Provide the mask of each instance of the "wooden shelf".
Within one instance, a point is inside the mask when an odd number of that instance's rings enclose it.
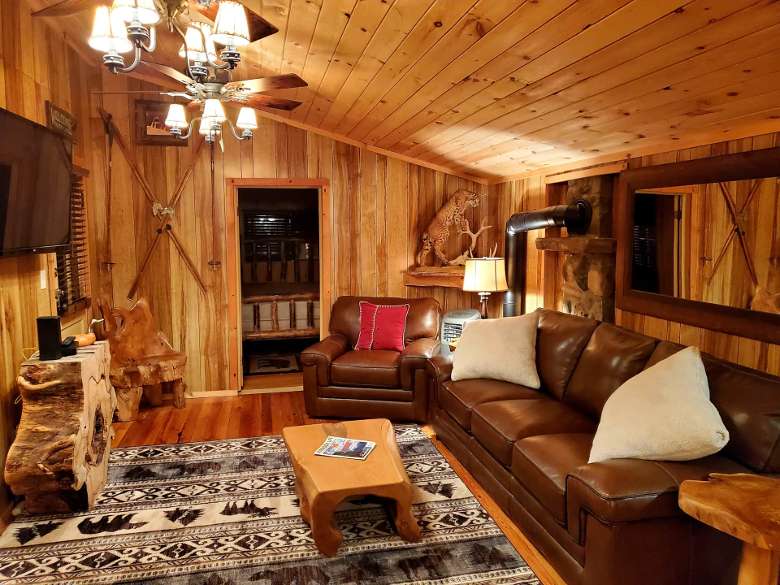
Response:
[[[572,254],[595,254],[614,255],[616,252],[616,241],[614,238],[571,236],[569,237],[548,237],[536,239],[536,247],[540,250],[554,252],[560,252]]]
[[[464,267],[460,266],[454,266],[450,267],[421,267],[408,270],[403,272],[403,282],[405,286],[426,287],[441,287],[462,289],[464,274]]]

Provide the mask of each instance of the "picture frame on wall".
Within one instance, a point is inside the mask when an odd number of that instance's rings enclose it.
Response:
[[[165,121],[170,103],[162,101],[138,100],[135,105],[135,143],[141,145],[172,146],[187,146],[190,141],[171,135],[165,125]]]

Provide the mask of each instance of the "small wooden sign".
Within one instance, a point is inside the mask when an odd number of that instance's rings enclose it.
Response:
[[[74,139],[74,135],[77,124],[77,120],[68,112],[54,105],[51,101],[47,100],[46,103],[47,127],[55,131],[72,140]]]
[[[187,146],[189,141],[181,139],[170,134],[164,123],[171,103],[159,101],[137,100],[135,104],[135,143],[141,145],[176,146]]]

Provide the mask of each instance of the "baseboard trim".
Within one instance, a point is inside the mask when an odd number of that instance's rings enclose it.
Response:
[[[266,388],[262,388],[238,390],[224,390],[191,392],[186,395],[186,399],[195,399],[221,397],[232,397],[242,395],[293,392],[303,392],[303,385],[290,386]]]

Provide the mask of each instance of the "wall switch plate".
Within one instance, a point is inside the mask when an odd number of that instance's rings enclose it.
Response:
[[[48,279],[47,268],[46,270],[45,268],[40,270],[40,287],[42,290],[47,288],[48,286]]]

